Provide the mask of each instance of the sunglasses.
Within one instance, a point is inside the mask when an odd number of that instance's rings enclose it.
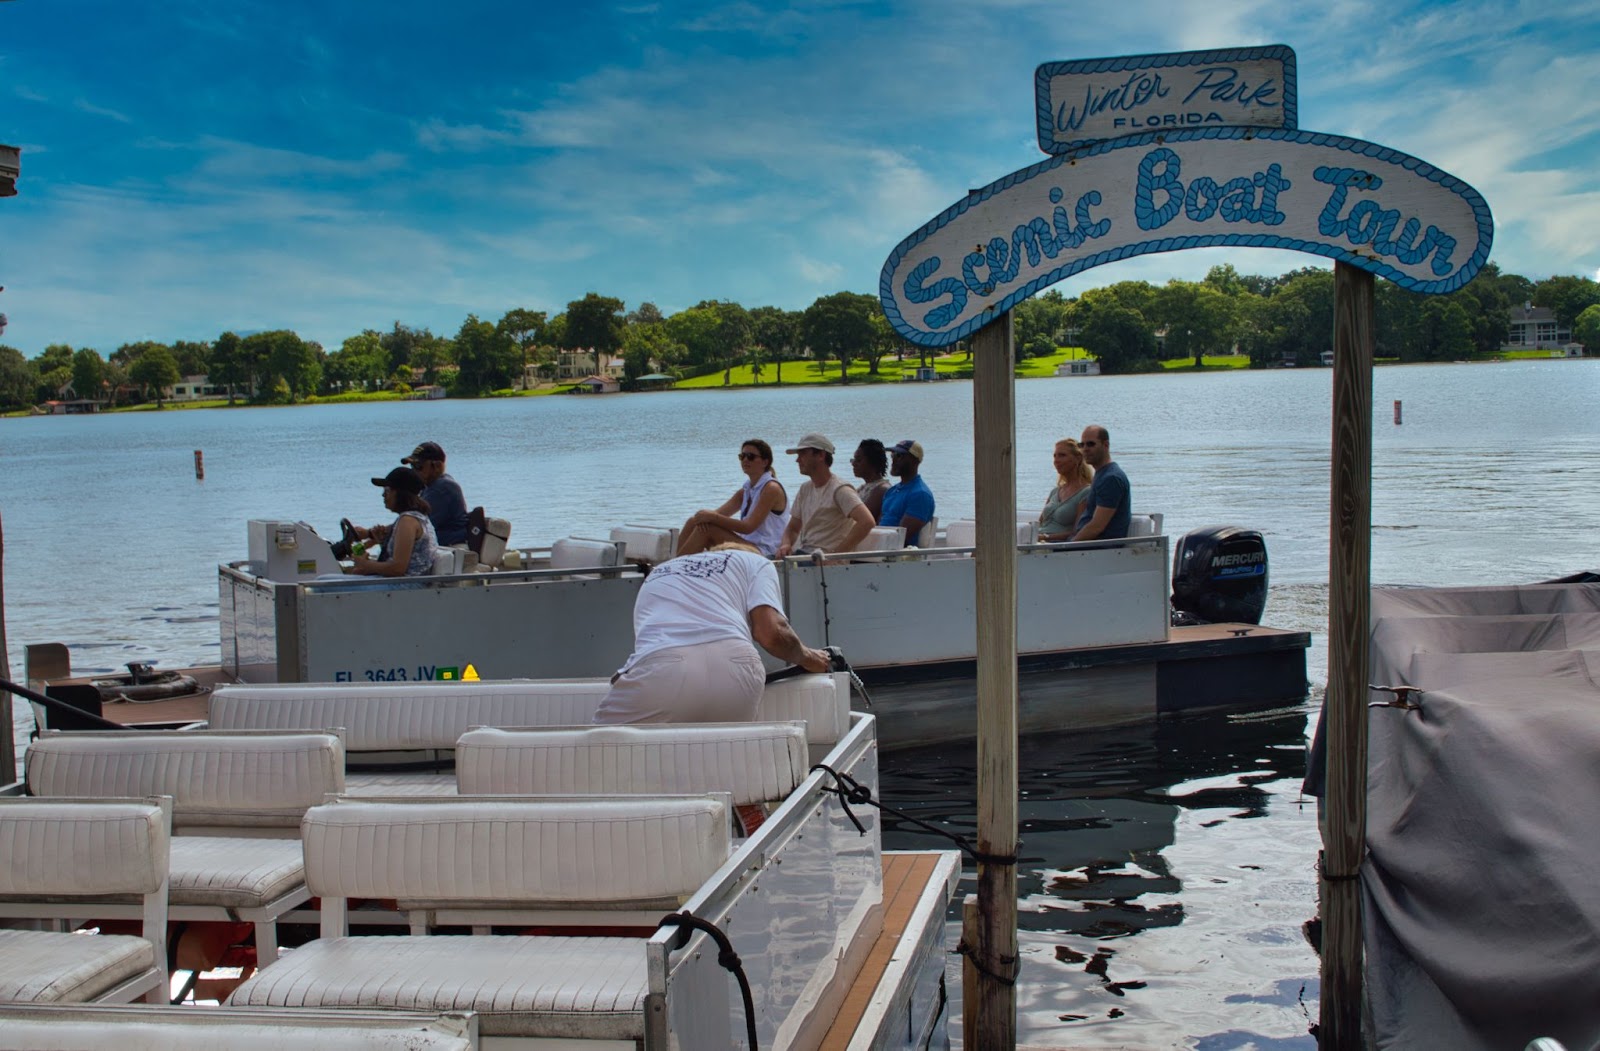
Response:
[[[742,461],[752,461],[761,459],[761,457],[758,453],[746,452],[740,452],[738,455]]]
[[[1093,447],[1099,444],[1097,441],[1089,440],[1079,442],[1080,447]]]

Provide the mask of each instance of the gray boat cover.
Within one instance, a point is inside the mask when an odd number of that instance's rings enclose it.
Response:
[[[1520,1049],[1537,1036],[1554,1036],[1571,1049],[1590,1049],[1600,1042],[1600,584],[1555,584],[1514,587],[1443,589],[1373,589],[1371,682],[1419,687],[1421,710],[1373,708],[1369,719],[1368,854],[1362,874],[1368,995],[1375,1046],[1382,1048]]]

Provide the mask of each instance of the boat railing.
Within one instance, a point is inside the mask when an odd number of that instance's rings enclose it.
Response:
[[[816,768],[683,908],[728,935],[750,982],[761,1047],[814,1046],[829,1026],[859,961],[850,950],[870,944],[882,922],[883,883],[879,813],[872,807],[852,807],[859,829],[833,790],[833,776]],[[719,965],[717,948],[705,933],[694,933],[678,949],[679,928],[664,928],[649,939],[646,958],[651,995],[664,1005],[664,1017],[655,1016],[661,1046],[667,1046],[666,1029],[681,1047],[730,1047],[743,1022],[741,998],[735,979]],[[854,712],[851,729],[828,754],[823,764],[858,781],[876,794],[879,780],[874,716]]]

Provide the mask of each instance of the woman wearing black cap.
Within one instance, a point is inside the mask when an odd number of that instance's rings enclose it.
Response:
[[[434,527],[428,517],[429,505],[420,495],[425,487],[421,474],[409,467],[396,467],[385,477],[372,479],[373,485],[382,487],[385,507],[399,516],[386,532],[378,560],[370,559],[363,554],[355,555],[350,573],[388,577],[421,576],[431,574],[437,543]]]

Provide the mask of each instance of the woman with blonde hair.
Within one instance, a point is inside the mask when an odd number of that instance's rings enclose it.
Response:
[[[1039,542],[1067,542],[1075,533],[1077,520],[1089,495],[1093,474],[1077,441],[1071,438],[1063,438],[1054,445],[1053,464],[1058,475],[1057,484],[1049,493],[1039,518]]]

